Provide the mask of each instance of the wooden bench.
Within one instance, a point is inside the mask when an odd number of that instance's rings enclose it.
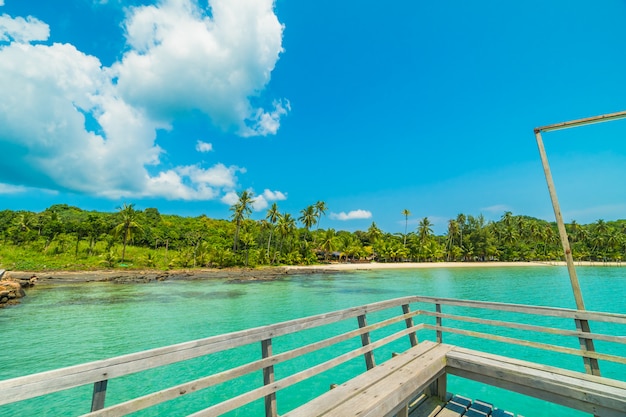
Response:
[[[282,417],[347,417],[351,416],[368,417],[377,417],[399,415],[407,415],[408,403],[415,397],[439,379],[445,393],[445,384],[441,378],[445,378],[446,355],[454,346],[425,341],[405,352],[389,360],[329,391],[284,415]]]
[[[626,413],[626,382],[619,381],[534,363],[457,347],[447,352],[447,372],[451,374],[485,383],[538,398],[603,417],[624,417]]]

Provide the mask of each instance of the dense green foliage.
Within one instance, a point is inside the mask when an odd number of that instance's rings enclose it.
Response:
[[[131,204],[125,204],[115,213],[90,212],[66,205],[54,205],[40,213],[5,210],[0,212],[0,268],[19,270],[122,268],[180,268],[310,264],[332,260],[393,262],[402,261],[538,261],[561,260],[563,256],[556,224],[507,212],[497,222],[486,222],[483,217],[460,214],[454,219],[449,220],[447,233],[439,236],[433,234],[431,221],[423,217],[414,231],[408,230],[410,211],[403,210],[405,233],[393,234],[383,232],[374,223],[365,231],[350,232],[318,228],[327,208],[325,202],[319,202],[304,209],[295,217],[288,213],[280,213],[276,204],[269,208],[264,219],[257,221],[249,219],[251,196],[244,192],[239,195],[239,201],[231,207],[231,220],[211,219],[203,215],[194,218],[160,214],[156,207],[139,211]],[[573,222],[567,226],[574,259],[597,261],[621,261],[626,254],[626,220],[607,222],[599,220],[586,226]]]

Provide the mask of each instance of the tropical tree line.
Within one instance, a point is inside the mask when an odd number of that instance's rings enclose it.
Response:
[[[125,204],[112,213],[89,211],[66,205],[54,205],[39,213],[27,211],[0,210],[0,268],[15,269],[75,269],[111,267],[160,268],[225,267],[271,265],[303,265],[335,261],[344,262],[403,262],[542,261],[561,260],[563,256],[556,224],[506,211],[498,221],[485,221],[484,217],[461,214],[449,220],[446,234],[434,235],[432,223],[427,216],[417,220],[416,227],[410,226],[412,213],[407,209],[400,212],[404,218],[404,233],[386,233],[373,222],[367,230],[350,232],[319,227],[329,207],[322,200],[306,207],[296,214],[282,212],[275,202],[259,221],[251,219],[253,195],[243,190],[235,204],[230,206],[230,219],[211,219],[206,216],[188,217],[161,214],[156,207],[138,211],[133,204]],[[620,261],[626,256],[626,220],[608,221],[600,220],[583,226],[574,221],[566,226],[575,260]]]

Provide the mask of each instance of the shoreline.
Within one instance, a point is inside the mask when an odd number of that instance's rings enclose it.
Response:
[[[447,262],[399,263],[343,263],[300,266],[288,266],[248,268],[174,270],[167,271],[153,270],[107,270],[65,271],[7,271],[7,275],[15,279],[24,279],[37,278],[37,285],[46,284],[56,284],[100,282],[127,283],[144,283],[177,280],[198,280],[225,279],[235,282],[258,281],[268,281],[278,279],[289,275],[384,270],[443,268],[497,268],[526,267],[565,267],[566,263],[562,261],[553,261],[549,262]],[[600,262],[578,261],[573,264],[577,267],[601,267],[605,266],[619,267],[624,264],[617,262]]]

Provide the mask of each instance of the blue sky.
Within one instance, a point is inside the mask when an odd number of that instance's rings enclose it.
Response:
[[[65,0],[0,0],[0,209],[41,211],[52,204],[64,203],[90,210],[113,211],[124,202],[135,203],[137,208],[157,207],[162,213],[227,218],[235,193],[248,189],[256,196],[254,218],[261,219],[272,202],[298,218],[301,209],[322,199],[330,208],[320,227],[364,231],[373,221],[386,232],[404,231],[403,209],[411,210],[410,227],[426,216],[434,223],[436,233],[445,233],[447,221],[462,212],[497,221],[505,211],[554,220],[532,128],[626,109],[626,1],[584,1],[429,1],[399,0],[394,2],[306,0]],[[626,120],[543,134],[565,219],[581,223],[626,218]]]

